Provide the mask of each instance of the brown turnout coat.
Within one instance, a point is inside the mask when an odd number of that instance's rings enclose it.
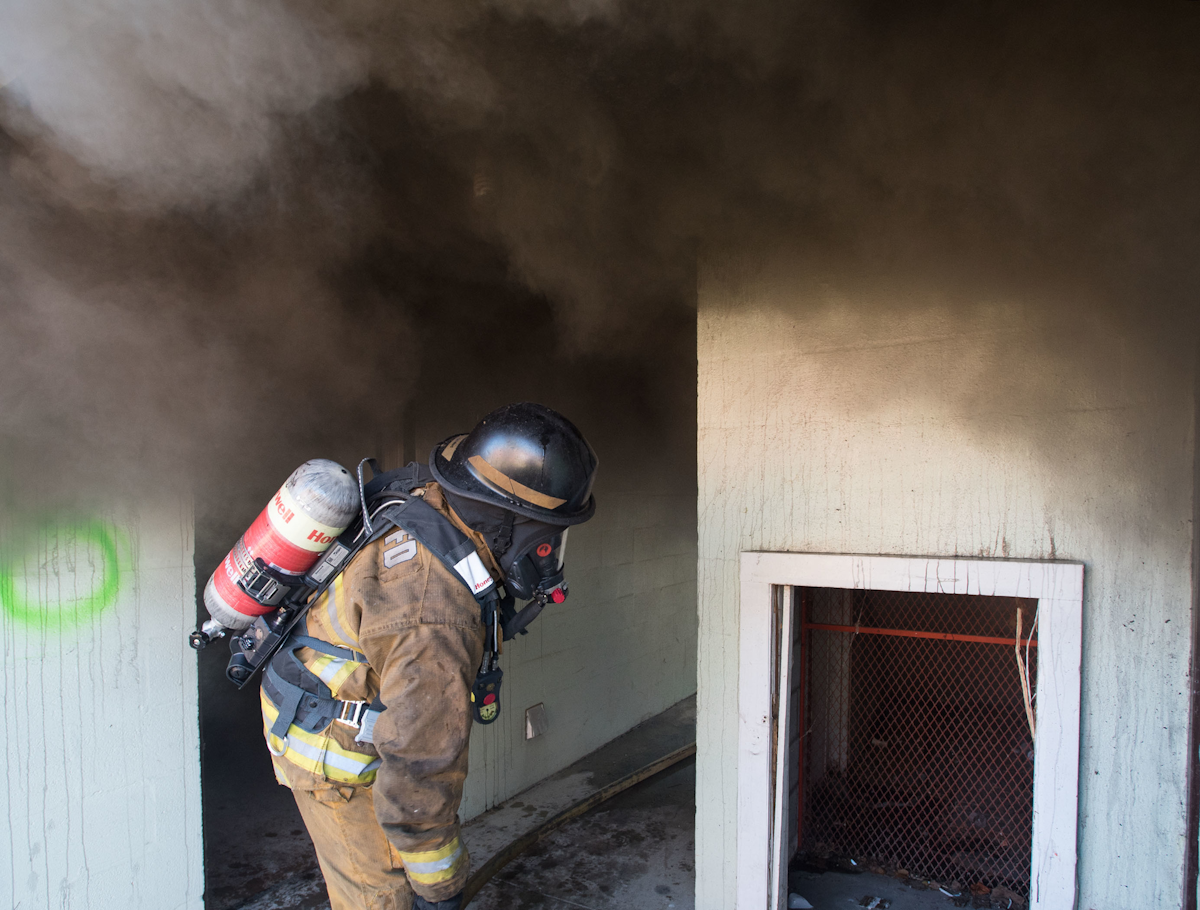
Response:
[[[378,823],[399,854],[413,889],[431,902],[448,898],[462,890],[470,863],[459,837],[458,809],[466,774],[471,723],[470,691],[483,654],[484,628],[477,602],[461,581],[430,552],[398,528],[363,550],[307,614],[308,635],[364,655],[365,662],[335,659],[303,647],[296,656],[325,682],[339,701],[371,701],[379,694],[386,709],[375,724],[372,744],[355,742],[358,729],[337,720],[315,735],[291,726],[287,743],[267,733],[278,780],[295,790],[319,790],[337,787],[371,787]],[[436,482],[424,487],[424,501],[446,516],[473,541],[484,564],[497,580],[502,577],[481,535],[466,527],[448,506]],[[264,718],[268,732],[277,712],[264,694]]]

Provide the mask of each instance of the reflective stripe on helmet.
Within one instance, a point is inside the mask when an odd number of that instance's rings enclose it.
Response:
[[[598,460],[594,451],[576,427],[559,413],[530,401],[504,406],[484,416],[464,438],[461,434],[447,438],[431,452],[429,470],[448,494],[497,506],[528,518],[565,526],[586,522],[595,512],[595,499],[591,492]]]
[[[436,884],[453,878],[467,859],[467,855],[458,836],[437,851],[407,853],[399,851],[405,870],[410,879],[421,884]]]
[[[456,437],[446,444],[441,454],[444,459],[449,461],[460,444],[467,438],[467,434],[463,434]]]
[[[548,495],[527,486],[511,478],[492,465],[479,455],[472,455],[467,462],[481,475],[496,486],[518,498],[537,506],[552,510],[565,504],[566,500]]]

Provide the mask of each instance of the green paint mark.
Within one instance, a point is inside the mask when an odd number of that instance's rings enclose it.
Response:
[[[120,590],[121,573],[120,542],[116,530],[97,520],[75,523],[48,522],[31,535],[21,552],[4,558],[0,565],[0,610],[23,624],[39,627],[54,625],[61,627],[78,625],[101,613],[115,602]]]

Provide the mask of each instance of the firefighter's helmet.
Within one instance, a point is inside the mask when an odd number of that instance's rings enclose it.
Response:
[[[430,458],[430,469],[439,483],[453,494],[499,507],[546,524],[568,526],[590,520],[596,507],[591,491],[598,460],[596,454],[578,429],[566,418],[547,407],[531,403],[506,405],[485,416],[470,433],[451,437],[435,447]]]

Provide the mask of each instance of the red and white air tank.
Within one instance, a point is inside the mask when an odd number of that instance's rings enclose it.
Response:
[[[292,473],[210,577],[204,591],[204,603],[213,620],[225,629],[239,630],[249,627],[257,616],[271,612],[274,608],[260,604],[237,586],[238,581],[259,557],[270,567],[286,575],[303,576],[352,521],[361,504],[355,476],[335,462],[327,459],[314,459],[304,463]],[[206,622],[205,630],[223,634]]]

